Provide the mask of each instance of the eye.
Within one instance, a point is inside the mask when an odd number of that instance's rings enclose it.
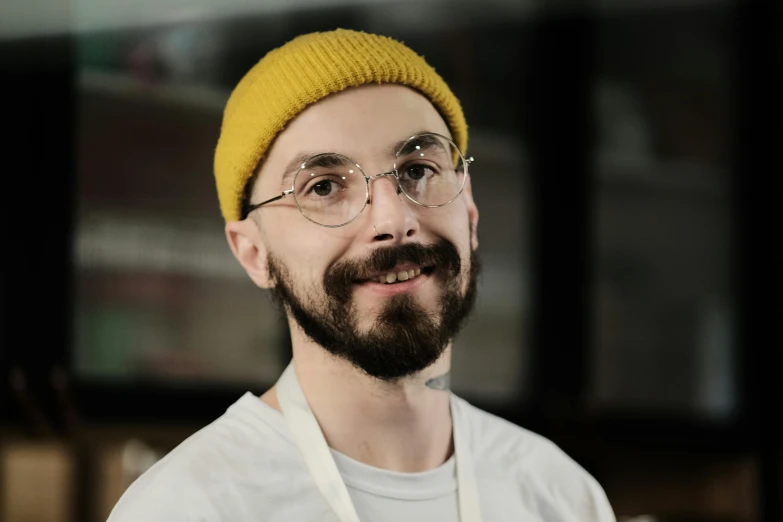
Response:
[[[333,188],[333,182],[330,180],[322,180],[314,184],[311,190],[318,196],[328,196],[332,192]]]
[[[423,164],[415,164],[404,167],[403,172],[404,176],[414,181],[418,181],[426,177],[430,177],[436,174],[436,170],[427,165]]]

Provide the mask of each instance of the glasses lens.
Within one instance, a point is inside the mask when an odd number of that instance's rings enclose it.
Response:
[[[298,206],[305,217],[317,223],[328,226],[337,226],[345,224],[354,219],[363,209],[366,199],[366,184],[363,172],[354,162],[344,156],[328,153],[312,157],[303,164],[296,176],[294,184],[294,195]]]
[[[458,148],[450,140],[435,134],[422,134],[407,141],[396,155],[395,166],[402,189],[412,199],[420,204],[428,206],[439,206],[450,202],[461,193],[465,180],[465,170],[464,159]]]

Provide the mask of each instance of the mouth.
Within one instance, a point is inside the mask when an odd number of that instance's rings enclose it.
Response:
[[[387,272],[380,272],[369,276],[369,278],[355,282],[357,288],[364,292],[369,292],[373,295],[384,297],[389,297],[416,292],[428,281],[435,270],[435,267],[420,267],[413,265],[405,265],[403,266],[398,266]]]
[[[420,266],[407,264],[405,265],[399,265],[388,271],[375,273],[364,279],[355,282],[358,284],[375,283],[386,285],[396,285],[428,276],[434,272],[435,266]]]

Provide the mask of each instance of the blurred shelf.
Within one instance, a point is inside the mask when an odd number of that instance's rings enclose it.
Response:
[[[601,0],[595,3],[599,11],[607,14],[622,13],[633,13],[643,11],[681,10],[685,8],[704,8],[726,6],[730,7],[733,3],[729,0],[637,0],[633,2],[629,2],[626,0]]]
[[[602,152],[596,154],[596,183],[603,188],[626,187],[696,195],[727,195],[729,188],[729,177],[727,172],[718,168],[689,162],[643,158]]]
[[[136,78],[126,73],[107,72],[91,70],[81,70],[78,77],[78,87],[83,93],[104,95],[127,100],[156,104],[178,108],[193,109],[221,115],[231,92],[207,85],[202,85],[171,83],[156,83]]]
[[[234,383],[201,382],[152,379],[138,379],[132,382],[115,382],[83,378],[73,378],[73,398],[84,421],[97,425],[117,422],[150,425],[168,425],[185,423],[200,427],[212,421],[224,413],[226,409],[248,391],[260,396],[274,382]]]
[[[233,257],[228,247],[220,225],[193,223],[176,224],[160,221],[126,218],[106,215],[85,217],[79,221],[76,233],[74,253],[74,264],[79,269],[100,269],[163,272],[198,277],[245,280],[247,276]]]
[[[6,38],[32,37],[59,34],[73,34],[111,31],[142,30],[146,28],[208,23],[217,23],[251,19],[272,18],[294,13],[310,13],[314,18],[330,10],[350,9],[362,14],[381,9],[387,14],[384,24],[424,31],[438,25],[442,26],[475,19],[493,20],[527,16],[538,8],[536,0],[470,0],[460,3],[458,10],[447,0],[266,0],[262,2],[249,2],[245,0],[225,0],[218,2],[207,0],[190,0],[186,3],[174,0],[138,0],[134,2],[103,2],[99,0],[80,0],[74,3],[63,0],[46,1],[36,0],[10,0],[11,7],[0,18],[0,35]],[[422,16],[422,7],[427,8],[426,16]],[[449,16],[443,16],[444,9],[449,11]]]

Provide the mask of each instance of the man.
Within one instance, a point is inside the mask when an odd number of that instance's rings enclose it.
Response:
[[[229,247],[256,286],[271,289],[286,311],[291,332],[293,360],[276,385],[259,398],[247,393],[216,421],[189,438],[132,485],[112,512],[111,521],[441,521],[614,521],[611,507],[597,482],[549,441],[471,406],[448,391],[452,341],[475,298],[478,209],[473,200],[466,147],[467,127],[460,105],[443,80],[415,52],[389,38],[342,30],[301,36],[264,57],[238,84],[227,105],[215,159],[216,179]]]

